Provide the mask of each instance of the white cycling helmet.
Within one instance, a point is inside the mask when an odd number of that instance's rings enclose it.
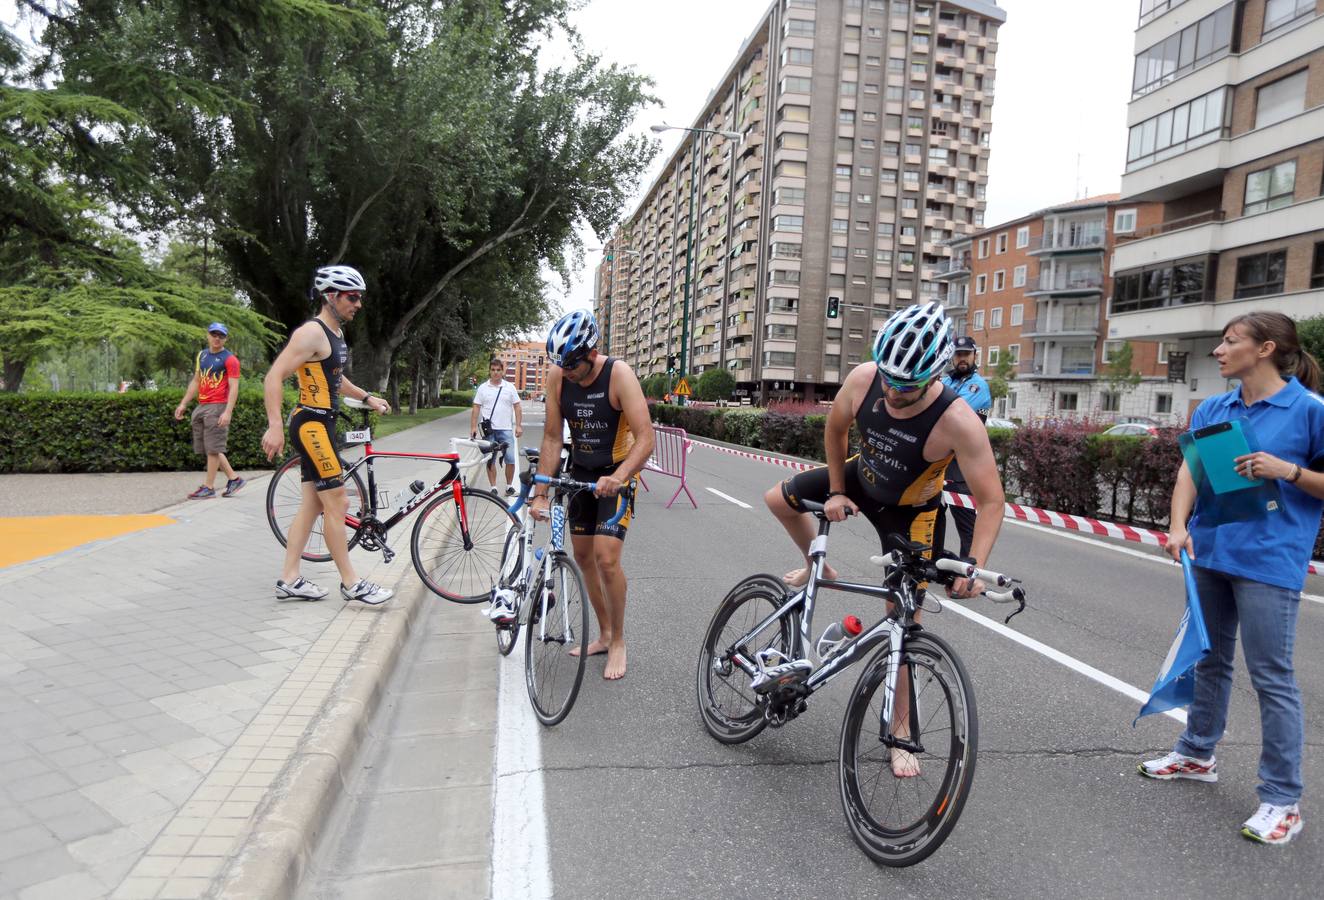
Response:
[[[366,284],[361,274],[354,267],[339,265],[320,267],[316,272],[314,283],[314,290],[320,294],[330,291],[366,291]]]
[[[546,343],[546,349],[550,362],[562,368],[570,368],[579,363],[588,351],[596,347],[599,339],[599,332],[595,321],[591,314],[584,310],[576,310],[565,315],[555,323],[549,333]]]
[[[940,374],[954,352],[951,323],[938,302],[911,305],[893,314],[879,331],[874,342],[873,355],[880,371],[886,379],[905,384],[921,384]]]

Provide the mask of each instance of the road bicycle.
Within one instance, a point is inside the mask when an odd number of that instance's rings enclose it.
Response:
[[[359,401],[343,398],[344,406],[361,412],[360,428],[345,433],[345,444],[362,444],[365,455],[351,463],[342,458],[343,478],[349,501],[345,518],[348,547],[382,553],[388,565],[396,554],[388,544],[389,531],[419,507],[423,507],[414,525],[409,549],[414,567],[429,590],[456,603],[477,603],[489,599],[491,586],[498,578],[507,533],[519,524],[502,501],[486,491],[464,486],[459,471],[460,455],[374,450],[368,425],[369,406]],[[287,543],[286,533],[302,501],[301,458],[296,454],[279,466],[269,484],[266,503],[268,522],[283,547]],[[397,507],[385,490],[379,490],[374,466],[380,459],[405,459],[448,464],[448,470],[429,488],[419,479],[410,484],[414,491]],[[330,562],[319,516],[302,558],[312,562]],[[505,452],[504,442],[474,442],[491,462]]]
[[[754,575],[738,583],[723,600],[706,631],[697,669],[697,698],[703,725],[714,738],[729,745],[750,740],[769,725],[780,727],[806,710],[808,697],[859,660],[866,663],[848,699],[840,736],[838,778],[845,818],[855,843],[875,862],[896,867],[917,864],[940,847],[960,817],[974,774],[978,741],[975,697],[964,665],[946,642],[914,621],[925,599],[925,582],[949,586],[958,578],[976,577],[1005,590],[984,592],[992,601],[1021,604],[1006,620],[1023,611],[1027,595],[1016,580],[952,557],[925,559],[927,546],[889,534],[887,555],[870,557],[885,570],[882,586],[822,578],[830,525],[820,504],[800,501],[820,522],[811,546],[808,582],[792,592],[779,577]],[[810,645],[816,593],[823,588],[879,598],[888,602],[888,615],[856,636]],[[903,768],[917,766],[918,773],[904,777],[893,775],[892,753],[913,754],[898,759]]]
[[[533,484],[549,485],[550,538],[546,545],[534,548],[535,518],[526,511],[519,526],[507,534],[500,577],[491,591],[494,611],[510,611],[494,618],[498,648],[502,655],[510,655],[523,629],[525,636],[525,682],[535,715],[546,726],[556,725],[568,715],[580,690],[587,657],[584,652],[589,626],[587,595],[581,571],[572,556],[564,549],[569,500],[578,491],[593,491],[596,484],[537,473],[539,449],[524,449],[530,468],[521,475],[521,492],[510,511],[517,514],[527,502]],[[621,492],[616,513],[606,524],[614,526],[625,516],[633,497],[630,487]],[[574,656],[569,652],[577,646],[582,651]]]

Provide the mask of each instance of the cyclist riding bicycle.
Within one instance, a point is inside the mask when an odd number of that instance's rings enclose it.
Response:
[[[594,494],[575,494],[568,511],[574,556],[581,569],[599,627],[599,639],[571,652],[607,655],[604,677],[610,681],[624,677],[626,670],[624,623],[627,583],[620,561],[626,531],[633,515],[632,509],[615,525],[608,524],[617,511],[619,491],[633,481],[653,452],[654,438],[647,403],[636,375],[623,361],[598,353],[598,329],[592,315],[581,310],[564,315],[551,329],[545,346],[550,362],[546,400],[546,419],[539,463],[542,474],[555,475],[562,448],[562,421],[569,425],[571,448],[569,478],[598,484]],[[529,510],[539,519],[548,517],[548,486],[535,487]]]
[[[326,598],[328,591],[300,576],[301,556],[318,515],[323,515],[323,535],[341,577],[341,598],[376,605],[388,600],[394,592],[357,576],[349,558],[345,528],[348,499],[342,478],[343,471],[337,450],[338,436],[336,421],[341,395],[364,401],[383,414],[390,413],[390,404],[352,383],[343,373],[349,352],[341,330],[360,310],[366,286],[361,273],[348,266],[326,266],[315,271],[314,292],[322,298],[319,314],[296,329],[264,379],[264,397],[269,426],[261,441],[269,461],[283,451],[286,436],[281,414],[283,382],[296,374],[300,396],[288,422],[289,441],[301,458],[303,500],[288,530],[284,569],[276,584],[276,598],[316,601]]]
[[[955,402],[958,396],[939,379],[953,352],[952,325],[937,302],[910,306],[893,314],[878,332],[873,347],[874,363],[861,364],[847,375],[828,415],[825,430],[826,465],[797,474],[765,492],[765,502],[805,556],[806,566],[783,576],[789,586],[798,587],[807,582],[810,544],[816,533],[815,524],[800,503],[805,500],[824,504],[824,516],[835,523],[859,512],[876,528],[884,553],[889,532],[939,549],[943,541],[941,493],[948,464],[957,456],[979,507],[970,559],[984,568],[1002,523],[1004,493],[984,425],[969,404]],[[962,599],[980,593],[985,586],[977,580],[957,579],[948,595]],[[853,420],[861,436],[860,453],[847,459],[849,430]],[[823,578],[836,579],[837,572],[825,564]],[[901,768],[917,775],[899,754]]]

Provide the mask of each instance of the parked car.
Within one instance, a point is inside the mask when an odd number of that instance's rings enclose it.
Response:
[[[986,428],[991,429],[1015,429],[1019,427],[1014,421],[1003,418],[991,417],[986,420]]]
[[[1105,436],[1119,436],[1152,437],[1158,434],[1157,427],[1139,422],[1115,424],[1101,433]]]

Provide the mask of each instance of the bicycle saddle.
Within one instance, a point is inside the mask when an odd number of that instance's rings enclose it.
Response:
[[[910,555],[917,555],[929,549],[929,545],[920,542],[912,541],[897,533],[891,533],[887,536],[886,543],[889,551],[898,551]]]
[[[540,454],[540,448],[523,448],[522,452],[525,457],[534,462],[538,461]]]

